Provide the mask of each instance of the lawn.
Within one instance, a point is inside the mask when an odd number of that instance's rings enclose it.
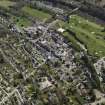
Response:
[[[52,16],[50,15],[49,14],[39,10],[35,9],[34,9],[30,7],[25,6],[25,7],[22,8],[22,12],[23,11],[31,16],[36,18],[40,20],[46,20]]]
[[[7,0],[0,0],[0,6],[5,8],[9,8],[7,7],[15,5],[15,2],[14,2]]]
[[[105,56],[105,32],[103,32],[101,31],[105,28],[100,25],[95,24],[97,23],[91,22],[81,17],[76,15],[72,15],[70,18],[70,23],[68,24],[69,23],[60,22],[60,26],[64,28],[69,28],[67,29],[71,30],[76,33],[76,37],[86,46],[90,55],[94,56],[101,57]],[[64,36],[66,35],[66,37],[68,37],[71,42],[77,46],[76,39],[74,39],[72,35],[66,33],[66,34],[64,32]]]

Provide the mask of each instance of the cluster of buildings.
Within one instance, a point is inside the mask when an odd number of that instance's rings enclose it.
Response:
[[[90,101],[92,96],[93,95],[89,95],[92,89],[88,79],[88,75],[90,75],[88,71],[88,68],[82,66],[84,65],[80,64],[78,63],[80,62],[75,62],[75,58],[78,53],[76,53],[68,42],[63,37],[61,34],[65,30],[61,28],[57,30],[50,28],[45,28],[48,26],[39,25],[35,25],[32,27],[24,28],[21,34],[20,33],[17,28],[9,27],[12,34],[7,36],[2,40],[6,40],[2,43],[2,45],[0,49],[0,54],[3,58],[3,63],[1,66],[2,72],[1,77],[1,85],[0,85],[2,89],[1,92],[1,103],[5,98],[5,102],[8,101],[6,97],[17,87],[19,86],[18,90],[18,94],[21,98],[18,99],[18,100],[22,98],[23,100],[25,97],[25,93],[23,90],[21,94],[21,92],[22,88],[24,91],[25,87],[26,86],[21,87],[22,83],[24,83],[26,80],[31,78],[33,80],[38,81],[37,83],[39,87],[40,91],[42,91],[49,88],[54,89],[58,84],[59,86],[59,81],[63,82],[64,84],[65,80],[68,84],[73,83],[76,89],[76,90],[80,96],[87,96],[86,100]],[[45,65],[49,66],[56,75],[58,77],[58,81],[57,78],[56,80],[53,74],[47,75],[49,74],[41,74],[45,72],[46,71],[41,71],[44,69],[39,69],[44,65]],[[38,78],[32,77],[30,76],[34,74],[35,71],[39,74]],[[15,92],[12,94],[16,94]]]
[[[104,57],[102,58],[95,63],[94,65],[97,73],[101,82],[105,82],[105,72],[104,74],[105,68],[105,58]]]
[[[61,28],[56,29],[52,28],[52,24],[34,24],[34,26],[30,26],[26,28],[20,29],[15,25],[10,23],[4,19],[0,18],[1,22],[0,22],[3,26],[3,23],[8,24],[7,27],[5,24],[5,26],[11,34],[6,33],[5,37],[0,36],[0,92],[0,105],[7,105],[5,104],[12,105],[25,105],[37,105],[41,104],[43,105],[47,103],[47,104],[54,103],[51,105],[61,105],[60,101],[63,102],[63,105],[67,105],[68,99],[68,94],[73,96],[77,98],[77,100],[82,100],[84,101],[80,103],[82,104],[87,103],[87,105],[92,102],[95,101],[95,96],[93,86],[93,84],[91,83],[95,82],[90,70],[89,69],[84,63],[82,59],[83,55],[78,52],[74,50],[70,42],[66,41],[68,40],[63,37],[63,32],[65,32],[65,29]],[[102,64],[105,67],[104,57],[103,59],[96,63],[95,65],[97,72],[101,77],[99,78],[103,79],[104,75],[103,71],[101,72],[102,68]],[[75,104],[71,98],[70,100],[71,104]],[[58,10],[62,12],[64,11],[57,9]]]

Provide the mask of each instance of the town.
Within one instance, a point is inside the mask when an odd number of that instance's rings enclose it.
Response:
[[[88,2],[85,0],[0,0],[0,105],[105,105],[105,19],[104,21],[105,13],[105,4],[104,0],[99,2],[94,0]],[[90,6],[91,11],[90,13],[86,6]],[[97,10],[97,14],[94,15],[95,10]],[[103,13],[102,17],[98,15]],[[95,7],[92,9],[91,7]]]

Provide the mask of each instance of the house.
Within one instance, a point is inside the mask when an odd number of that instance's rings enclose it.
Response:
[[[59,32],[63,33],[65,30],[66,29],[60,28],[59,27],[58,32]]]
[[[42,79],[41,77],[41,82],[39,83],[40,87],[40,90],[44,90],[45,89],[53,86],[54,85],[50,82],[52,81],[49,81],[47,77],[43,77]]]

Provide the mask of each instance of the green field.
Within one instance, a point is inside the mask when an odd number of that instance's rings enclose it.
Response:
[[[42,11],[40,11],[36,9],[34,9],[30,7],[25,6],[25,7],[22,8],[22,11],[30,15],[31,16],[36,18],[40,20],[46,20],[52,16],[50,15],[49,14]]]
[[[0,6],[5,8],[9,8],[7,7],[15,5],[15,2],[14,2],[7,0],[0,0]]]
[[[94,56],[101,57],[105,56],[105,32],[103,32],[101,31],[105,28],[101,26],[87,20],[81,17],[76,15],[72,15],[70,19],[70,23],[68,24],[69,23],[60,22],[60,26],[64,28],[66,28],[70,30],[71,30],[76,33],[76,37],[87,47],[89,54]],[[73,36],[66,33],[66,35],[64,32],[64,36],[68,37],[70,41],[74,44],[74,46],[78,47],[76,42],[78,41],[73,37]]]
[[[27,18],[23,17],[19,17],[13,16],[11,17],[11,21],[12,21],[18,26],[21,28],[22,27],[29,27],[27,26],[31,25],[31,20],[30,22]]]

